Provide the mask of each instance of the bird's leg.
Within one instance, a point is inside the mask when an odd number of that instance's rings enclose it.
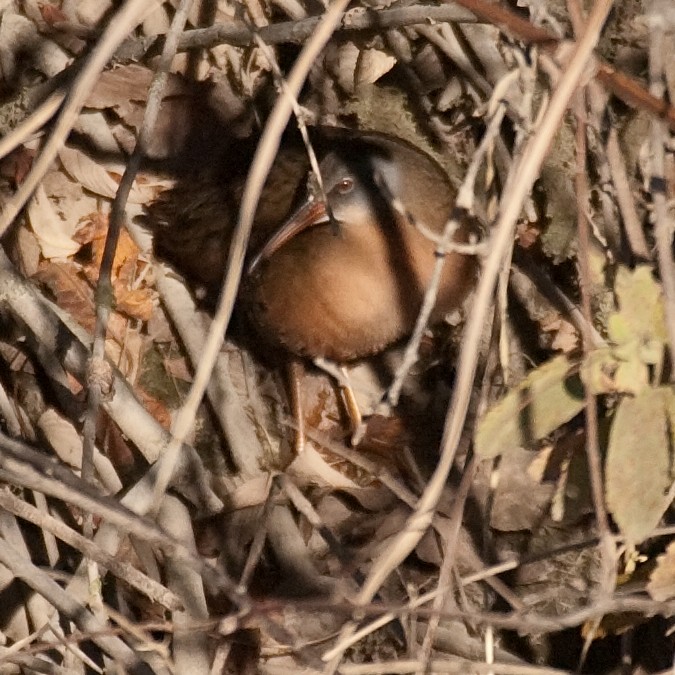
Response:
[[[304,413],[302,399],[302,380],[304,373],[304,367],[301,361],[294,357],[290,357],[286,365],[287,375],[287,382],[290,402],[291,416],[295,422],[293,448],[296,457],[304,451],[306,438],[305,433]]]
[[[353,390],[349,382],[349,377],[346,368],[341,366],[340,369],[342,376],[339,381],[339,387],[349,419],[350,429],[350,442],[352,446],[357,446],[362,439],[365,429],[362,416]]]
[[[349,423],[350,445],[357,446],[363,438],[365,431],[365,425],[353,390],[351,386],[348,371],[344,366],[340,366],[322,357],[315,357],[314,364],[336,380],[345,410],[349,419]]]

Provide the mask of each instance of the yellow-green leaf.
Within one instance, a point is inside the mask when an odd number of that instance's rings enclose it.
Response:
[[[611,429],[607,456],[605,481],[607,504],[617,524],[630,543],[637,544],[646,538],[654,529],[668,506],[666,494],[671,482],[670,469],[670,435],[668,419],[672,410],[673,391],[668,387],[644,388],[636,397],[624,397],[619,404]]]
[[[617,354],[619,358],[627,360],[636,357],[648,364],[655,364],[660,362],[667,336],[666,332],[663,301],[661,287],[654,279],[651,267],[643,265],[633,270],[619,266],[615,283],[615,291],[619,307],[618,311],[608,318],[608,331],[611,341],[618,347]]]
[[[532,371],[524,381],[512,390],[481,419],[478,425],[475,438],[475,450],[481,457],[493,457],[518,447],[526,447],[547,435],[579,413],[584,405],[583,388],[576,363],[572,363],[566,356],[559,356]]]

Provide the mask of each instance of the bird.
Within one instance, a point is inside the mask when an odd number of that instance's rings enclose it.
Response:
[[[295,140],[283,144],[265,185],[252,230],[249,254],[237,302],[261,342],[306,359],[325,359],[342,365],[377,354],[412,332],[438,256],[438,239],[455,208],[456,193],[445,171],[431,155],[409,142],[386,133],[333,127],[311,127],[310,136],[317,158],[322,187],[318,187],[304,147]],[[225,271],[229,242],[236,222],[244,175],[221,179],[217,169],[208,180],[189,184],[156,204],[153,227],[155,255],[169,262],[208,297],[216,297]],[[475,282],[478,268],[476,256],[453,250],[447,253],[431,320],[434,324],[463,304]],[[476,233],[475,221],[464,215],[453,236],[454,243],[468,243]]]

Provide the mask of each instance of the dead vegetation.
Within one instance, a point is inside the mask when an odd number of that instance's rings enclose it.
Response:
[[[0,1],[0,400],[0,673],[267,673],[641,673],[665,671],[674,662],[669,626],[675,592],[671,515],[675,434],[675,265],[673,257],[675,178],[675,12],[670,0],[617,2],[460,0],[437,6],[370,2],[355,6],[286,0],[148,1]],[[412,142],[437,158],[459,190],[457,204],[482,224],[480,281],[463,313],[375,358],[349,365],[347,376],[366,420],[353,447],[334,369],[307,365],[301,384],[306,442],[299,456],[291,450],[295,431],[278,357],[259,347],[234,306],[259,193],[288,119],[292,125],[334,125],[388,132]],[[195,269],[212,263],[211,214],[228,215],[232,243],[219,300],[213,288],[188,287],[175,269],[154,257],[146,212],[168,190],[191,212],[202,208],[204,227],[180,242]],[[219,187],[237,180],[237,204],[224,204]]]

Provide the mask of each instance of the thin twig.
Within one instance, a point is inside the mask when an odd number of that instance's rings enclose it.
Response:
[[[377,11],[360,7],[345,12],[339,17],[336,30],[378,30],[438,22],[476,23],[476,18],[471,12],[449,4],[434,6],[426,4],[417,4],[412,6],[390,8]],[[254,33],[251,27],[240,21],[232,21],[225,24],[216,24],[207,28],[188,31],[181,37],[178,48],[180,52],[192,49],[208,49],[224,44],[242,47],[250,47],[254,42]],[[260,28],[256,33],[267,45],[274,45],[284,43],[303,43],[313,34],[320,22],[319,16],[274,24]],[[115,54],[115,60],[121,63],[137,61],[143,57],[148,50],[156,44],[158,36],[151,36],[142,39],[132,38],[123,43]]]

